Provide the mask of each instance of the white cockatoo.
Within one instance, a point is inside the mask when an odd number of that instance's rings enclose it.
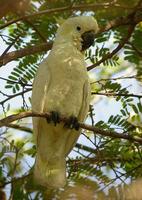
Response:
[[[67,19],[58,29],[56,37],[52,48],[48,56],[40,65],[37,71],[33,85],[32,100],[32,110],[41,113],[50,112],[54,115],[51,120],[58,120],[57,112],[68,118],[71,116],[74,123],[73,117],[82,122],[86,118],[90,101],[90,86],[86,66],[84,59],[84,51],[92,45],[94,41],[94,36],[98,29],[97,21],[91,16],[80,16]],[[33,129],[37,151],[34,172],[34,177],[37,183],[43,186],[55,188],[63,187],[66,182],[66,157],[70,152],[74,146],[80,134],[80,130],[73,129],[64,126],[63,122],[57,123],[50,123],[44,118],[35,118],[33,120]]]

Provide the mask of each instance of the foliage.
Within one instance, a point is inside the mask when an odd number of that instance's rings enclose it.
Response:
[[[96,36],[94,46],[88,50],[85,55],[87,66],[96,66],[89,74],[91,78],[92,98],[93,105],[91,106],[88,115],[87,123],[102,130],[115,132],[133,137],[142,137],[142,96],[140,92],[141,88],[142,72],[142,22],[138,22],[130,36],[127,38],[129,26],[134,24],[123,24],[124,17],[131,17],[131,13],[136,12],[137,16],[141,16],[142,2],[139,7],[134,7],[141,2],[137,0],[124,1],[120,0],[114,1],[74,0],[49,1],[45,0],[31,0],[28,8],[21,13],[12,10],[4,13],[0,20],[0,36],[2,45],[6,48],[0,58],[1,59],[10,52],[15,51],[16,53],[33,46],[37,47],[42,44],[54,40],[59,21],[70,16],[83,15],[91,15],[97,18],[100,27],[100,31]],[[25,200],[36,199],[101,199],[126,199],[127,188],[126,184],[138,178],[142,178],[142,149],[140,143],[130,140],[106,136],[89,131],[83,131],[81,138],[85,137],[86,143],[78,142],[74,149],[74,153],[67,158],[68,183],[65,189],[53,191],[37,187],[32,179],[32,173],[36,151],[32,136],[31,122],[29,119],[19,120],[19,121],[0,130],[0,183],[1,191],[6,192],[7,198],[17,200],[21,199]],[[0,92],[1,98],[1,116],[6,116],[11,113],[18,112],[22,110],[31,110],[30,99],[33,80],[39,64],[48,53],[44,51],[34,54],[30,52],[25,56],[17,57],[16,62],[13,64],[9,62],[10,70],[7,66],[3,66],[0,70],[8,75],[0,77],[4,87]],[[61,8],[64,7],[64,9],[26,18],[6,26],[2,29],[1,27],[8,22],[24,15],[28,15],[46,10],[51,11],[51,9]],[[109,23],[117,19],[121,19],[123,23],[113,27],[113,23],[109,30],[104,31]],[[112,54],[113,50],[115,50],[125,37],[125,41],[119,50]],[[103,113],[100,114],[99,105],[103,107]],[[131,196],[132,200],[136,198]]]

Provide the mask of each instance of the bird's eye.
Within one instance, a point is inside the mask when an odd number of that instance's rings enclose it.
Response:
[[[78,26],[75,28],[79,31],[82,29],[80,28],[82,27]]]

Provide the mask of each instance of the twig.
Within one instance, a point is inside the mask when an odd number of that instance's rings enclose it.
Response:
[[[131,162],[132,160],[133,159],[117,156],[119,157],[107,157],[102,155],[100,156],[92,157],[88,158],[74,159],[73,160],[71,159],[66,162],[69,163],[71,165],[83,163],[84,165],[84,163],[88,163],[95,164],[101,162],[107,162],[105,163],[110,162],[123,162],[121,161],[126,162]]]
[[[0,77],[0,79],[6,81],[10,83],[20,84],[22,86],[28,86],[32,87],[32,84],[28,84],[21,81],[23,80],[15,81],[2,77]]]
[[[10,49],[16,42],[19,38],[20,36],[19,34],[11,43],[5,50],[2,54],[1,57],[3,57]]]
[[[142,167],[142,164],[140,164],[138,165],[132,169],[127,171],[128,172],[122,173],[119,177],[119,178],[120,178],[128,174],[129,173],[130,174],[135,170]],[[102,191],[110,185],[114,183],[118,178],[118,177],[116,178],[115,178],[110,182],[102,188],[97,190],[96,192]],[[127,178],[127,177],[126,176],[126,178]]]
[[[13,178],[12,180],[5,182],[2,184],[0,184],[0,188],[4,188],[6,185],[17,182],[18,181],[23,180],[31,176],[31,173],[28,174],[21,177]]]
[[[127,42],[130,38],[134,30],[136,25],[130,25],[129,27],[127,36],[121,40],[121,41],[118,45],[112,52],[107,54],[104,56],[103,57],[103,58],[99,60],[99,61],[92,65],[87,68],[88,71],[96,67],[105,61],[111,58],[119,51],[121,50],[119,49],[123,49],[122,48]]]
[[[91,82],[91,84],[93,84],[105,81],[111,81],[116,80],[129,79],[134,79],[139,78],[137,79],[142,79],[141,76],[135,75],[131,75],[133,76],[121,76],[114,78],[103,78],[99,80]]]
[[[128,140],[132,142],[137,142],[141,144],[142,144],[142,138],[139,137],[121,133],[113,132],[115,131],[104,130],[97,127],[85,124],[81,122],[79,124],[81,129],[82,128],[91,131],[95,132],[97,134],[114,138],[116,138]],[[0,120],[0,127],[6,126],[12,122],[23,118],[32,117],[33,117],[50,118],[51,114],[49,113],[41,113],[29,111],[25,112],[23,112],[16,114],[11,115]],[[67,122],[68,120],[69,119],[63,116],[61,118],[62,123],[63,122]]]
[[[12,95],[8,95],[8,98],[5,99],[0,102],[1,106],[2,105],[6,102],[18,96],[23,95],[23,94],[31,91],[32,89],[33,88],[29,88],[25,90],[23,90],[23,91]]]
[[[47,40],[42,34],[30,20],[26,19],[24,21],[26,22],[32,27],[42,40],[43,42],[47,43]]]
[[[76,143],[75,147],[84,151],[86,151],[93,154],[97,154],[98,150],[95,149],[91,147],[84,145],[85,144]]]
[[[13,168],[11,174],[12,172],[11,177],[11,182],[13,183],[12,179],[13,181],[14,179],[14,175],[16,171],[16,168],[18,163],[16,162],[18,162],[18,158],[19,150],[18,151],[17,147],[15,147],[15,158]],[[14,190],[14,186],[15,185],[11,184],[11,188],[10,191],[11,189],[10,194],[9,200],[12,200],[13,198]]]
[[[142,98],[142,95],[133,94],[129,93],[128,94],[122,93],[113,93],[109,92],[105,93],[101,92],[92,92],[92,95],[97,95],[110,96],[120,96],[131,97]]]
[[[31,133],[33,132],[31,128],[24,126],[23,126],[16,124],[8,124],[7,127],[10,128],[16,129],[22,131],[26,132]]]

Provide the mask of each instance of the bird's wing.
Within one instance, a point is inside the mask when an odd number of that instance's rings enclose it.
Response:
[[[90,84],[88,80],[86,80],[83,87],[82,106],[81,104],[80,112],[78,116],[78,120],[81,122],[84,121],[87,115],[88,111],[88,109],[90,101]],[[81,130],[77,132],[78,131],[72,130],[71,134],[70,132],[69,140],[69,144],[71,145],[66,146],[66,156],[67,156],[75,145],[78,139],[78,138],[80,135]]]
[[[57,125],[56,127],[52,124],[48,124],[46,120],[47,119],[42,118],[38,117],[40,118],[35,117],[34,119],[33,117],[33,129],[35,141],[37,149],[36,159],[34,169],[34,177],[37,183],[44,186],[56,187],[60,187],[64,186],[66,179],[66,167],[64,155],[62,152],[62,145],[64,148],[64,142],[66,139],[67,135],[65,134],[64,133],[62,138],[62,133],[63,125],[61,124]],[[47,107],[46,102],[47,100],[50,96],[48,92],[53,89],[50,86],[52,85],[51,70],[50,72],[49,62],[46,62],[46,61],[41,64],[34,81],[32,97],[32,107],[33,111],[40,112],[45,112],[47,111]]]
[[[81,122],[84,121],[87,115],[89,109],[89,105],[91,97],[91,93],[90,89],[91,91],[90,86],[89,79],[87,79],[84,84],[83,88],[83,92],[82,103],[80,111],[78,118]]]
[[[32,110],[36,112],[43,112],[44,108],[45,100],[47,96],[47,92],[50,84],[50,71],[48,67],[47,68],[48,63],[46,59],[45,61],[42,62],[37,72],[36,76],[34,80],[32,94]],[[36,142],[39,131],[39,125],[41,118],[36,117],[34,118],[33,119],[33,126],[35,142]]]

